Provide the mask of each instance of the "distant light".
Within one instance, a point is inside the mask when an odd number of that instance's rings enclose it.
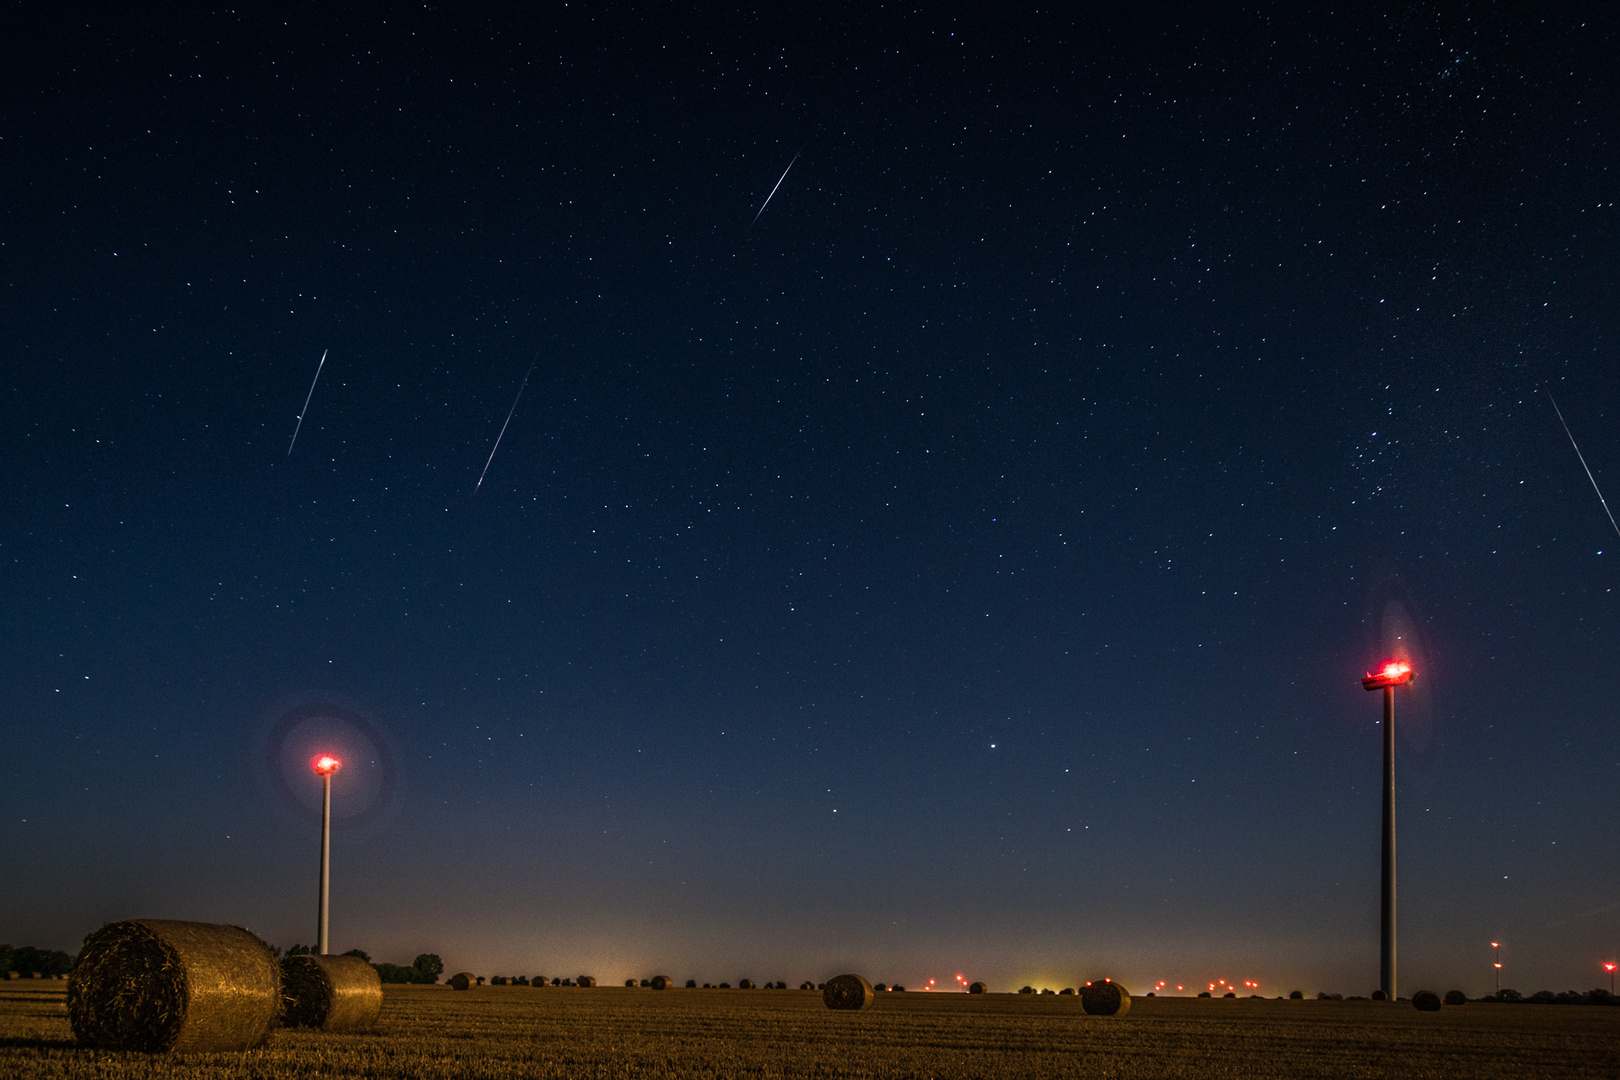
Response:
[[[340,760],[328,754],[318,756],[312,760],[312,768],[319,775],[326,776],[338,770],[341,766]]]
[[[1605,962],[1602,966],[1607,972],[1614,972],[1618,965],[1614,962]]]

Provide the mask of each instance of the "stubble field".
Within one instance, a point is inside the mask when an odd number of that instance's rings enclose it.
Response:
[[[457,992],[441,987],[387,986],[380,1025],[369,1035],[329,1035],[283,1029],[262,1049],[245,1053],[151,1057],[77,1048],[66,1016],[64,983],[13,983],[0,989],[0,1078],[53,1078],[423,1078],[526,1077],[582,1080],[629,1077],[984,1078],[1133,1078],[1620,1077],[1620,1008],[1473,1004],[1424,1015],[1405,1003],[1139,998],[1124,1019],[1087,1018],[1074,997],[891,993],[860,1014],[828,1011],[817,992],[496,987]]]

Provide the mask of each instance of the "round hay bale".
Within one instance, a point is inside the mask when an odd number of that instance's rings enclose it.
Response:
[[[330,1032],[360,1032],[370,1030],[379,1016],[382,1004],[382,987],[379,973],[371,964],[356,956],[304,955],[282,959],[281,964],[282,995],[284,1004],[282,1021],[288,1027],[311,1027]]]
[[[247,930],[236,926],[167,920],[131,920],[107,925],[87,938],[68,984],[68,1010],[72,1031],[81,1044],[107,1049],[149,1052],[242,1051],[263,1045],[275,1027],[282,1007],[279,967],[269,945]]]
[[[670,977],[662,975],[656,975],[650,981],[650,987],[655,990],[666,990],[670,988],[674,985],[673,981]]]
[[[475,976],[467,972],[460,972],[448,978],[447,983],[452,989],[459,991],[469,990],[475,983]]]
[[[800,984],[799,990],[812,990],[816,989],[816,985],[813,982],[807,981]]]
[[[548,978],[544,976],[534,976],[530,978],[530,985],[536,987],[544,987],[548,985]]]
[[[755,983],[750,979],[745,978],[738,981],[738,989],[751,990],[756,988]]]
[[[1411,1000],[1415,1008],[1420,1011],[1439,1011],[1442,1006],[1442,1001],[1439,995],[1432,991],[1420,990],[1414,994]]]
[[[864,977],[854,974],[844,974],[827,981],[824,985],[823,993],[824,1003],[828,1009],[851,1010],[858,1010],[868,1008],[875,999],[876,994],[873,987]]]
[[[1466,1004],[1468,1000],[1465,993],[1459,990],[1453,990],[1446,993],[1443,1000],[1445,1005],[1450,1006],[1456,1006]]]
[[[1124,987],[1107,979],[1087,983],[1080,991],[1082,1006],[1085,1013],[1089,1015],[1108,1016],[1122,1016],[1129,1012],[1131,1004],[1130,996]]]
[[[576,976],[575,985],[581,987],[594,987],[597,985],[595,977],[586,975]]]
[[[625,980],[625,986],[628,988],[634,988],[638,986],[638,981],[633,978]]]
[[[988,991],[985,983],[981,981],[975,981],[969,985],[968,993],[973,994],[984,994]]]

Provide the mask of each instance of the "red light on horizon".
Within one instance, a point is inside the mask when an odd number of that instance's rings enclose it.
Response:
[[[341,761],[332,755],[322,754],[313,759],[311,763],[313,770],[319,775],[326,776],[338,770],[341,766]]]
[[[1602,966],[1607,972],[1614,972],[1618,965],[1614,962],[1605,962]]]

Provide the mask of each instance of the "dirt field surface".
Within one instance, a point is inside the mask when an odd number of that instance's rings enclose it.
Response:
[[[864,1013],[829,1012],[817,992],[496,987],[457,992],[441,987],[387,986],[381,1024],[372,1035],[329,1035],[283,1029],[263,1049],[242,1054],[152,1056],[81,1049],[73,1041],[66,1014],[64,984],[13,985],[0,988],[0,1079],[17,1078],[424,1078],[735,1078],[739,1077],[876,1078],[1229,1078],[1620,1077],[1620,1007],[1473,1004],[1422,1014],[1407,1004],[1164,998],[1136,1000],[1125,1019],[1087,1018],[1074,997],[889,993]]]

